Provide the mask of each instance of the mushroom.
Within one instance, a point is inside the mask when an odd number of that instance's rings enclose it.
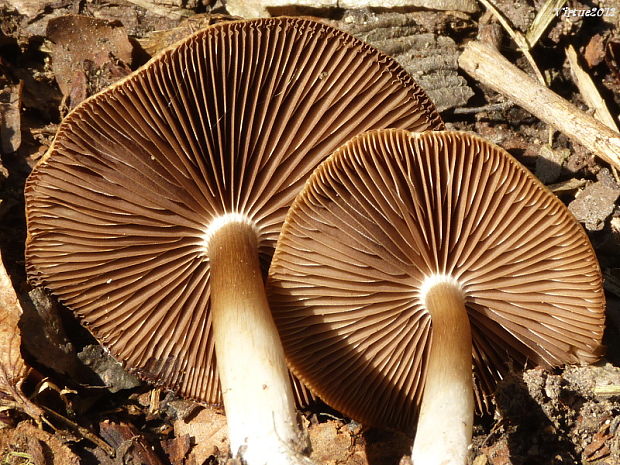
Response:
[[[565,206],[508,153],[478,137],[458,132],[431,132],[417,134],[402,130],[371,131],[352,139],[317,168],[289,210],[269,269],[268,296],[292,372],[329,405],[368,425],[396,428],[415,434],[412,456],[414,465],[464,465],[471,440],[475,403],[480,409],[488,405],[494,384],[508,371],[510,359],[523,366],[594,362],[600,356],[604,321],[604,298],[599,266],[587,236]]]
[[[199,32],[164,52],[127,78],[76,107],[62,123],[53,143],[27,180],[26,199],[28,230],[26,257],[30,282],[50,289],[124,365],[144,379],[173,390],[188,398],[225,405],[231,449],[251,465],[298,463],[302,441],[282,347],[266,299],[263,278],[288,207],[316,164],[351,137],[371,128],[397,127],[419,130],[441,129],[444,124],[424,93],[394,60],[343,32],[312,20],[289,18],[270,18],[218,24]]]

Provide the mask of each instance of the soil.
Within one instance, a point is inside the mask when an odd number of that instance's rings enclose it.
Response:
[[[20,387],[45,414],[39,417],[0,389],[0,464],[110,464],[133,463],[182,465],[227,463],[226,419],[220,410],[195,404],[149,386],[126,373],[66,311],[40,289],[32,289],[26,281],[23,254],[26,232],[22,189],[30,169],[46,151],[63,116],[79,102],[139,67],[155,52],[207,24],[227,19],[225,7],[219,1],[151,0],[0,0],[0,123],[2,146],[0,169],[0,247],[2,258],[24,310],[20,324],[23,357],[33,369]],[[477,37],[490,41],[523,70],[532,70],[496,18],[482,10],[473,14],[406,9],[320,10],[297,9],[283,12],[316,16],[359,36],[396,56],[438,103],[448,128],[475,132],[508,150],[553,190],[583,224],[596,251],[604,275],[607,300],[606,356],[595,366],[521,370],[519,366],[497,386],[494,412],[477,417],[470,462],[479,465],[620,464],[620,180],[616,171],[585,149],[457,69],[456,60],[465,43]],[[533,57],[554,91],[589,112],[565,61],[565,46],[574,45],[613,116],[620,111],[620,4],[602,1],[597,7],[616,8],[617,13],[594,17],[556,15],[533,49]],[[398,432],[369,429],[319,404],[303,412],[313,445],[313,458],[320,464],[394,465],[406,462],[412,439]],[[494,3],[515,29],[525,33],[543,4],[542,0],[500,1]],[[569,1],[566,6],[574,11],[591,9],[595,4]],[[421,49],[420,36],[433,53]]]

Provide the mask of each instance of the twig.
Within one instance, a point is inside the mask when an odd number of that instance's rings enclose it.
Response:
[[[468,43],[459,59],[459,66],[473,77],[494,90],[508,97],[520,106],[566,135],[574,141],[583,145],[614,167],[620,168],[620,134],[610,129],[536,81],[512,64],[490,45],[477,41]]]
[[[477,107],[458,107],[453,110],[453,114],[475,114],[483,112],[503,111],[515,105],[511,102],[503,102],[499,103],[489,104]]]

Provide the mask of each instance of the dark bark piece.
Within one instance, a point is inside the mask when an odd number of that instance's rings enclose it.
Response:
[[[474,93],[463,77],[459,75],[457,60],[460,52],[455,42],[449,37],[426,32],[428,27],[423,26],[426,14],[430,19],[434,17],[432,12],[398,13],[389,13],[375,14],[364,12],[358,19],[353,12],[351,17],[336,24],[342,24],[346,31],[359,38],[366,41],[394,58],[415,78],[417,83],[424,89],[439,111],[464,106]],[[443,26],[436,25],[437,30]]]
[[[13,86],[8,86],[0,91],[0,152],[4,154],[12,153],[18,150],[21,144],[21,114],[22,98],[23,82]],[[0,164],[0,177],[4,175],[2,166]]]
[[[116,450],[115,460],[117,460],[119,464],[134,463],[145,465],[163,465],[163,463],[153,450],[153,448],[134,425],[127,423],[116,423],[106,420],[100,423],[100,436]]]

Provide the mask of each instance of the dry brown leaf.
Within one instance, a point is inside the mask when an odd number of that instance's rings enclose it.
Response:
[[[0,395],[0,403],[7,403],[9,399],[3,398],[6,396],[29,415],[38,420],[42,412],[23,395],[20,388],[22,383],[28,374],[29,368],[24,361],[21,354],[21,333],[18,327],[19,318],[22,313],[22,309],[10,279],[0,259],[0,394],[5,394],[5,396]]]
[[[58,84],[70,109],[86,97],[95,93],[130,73],[133,47],[124,28],[117,23],[80,15],[67,15],[50,20],[47,27],[47,37],[51,42],[52,67]]]
[[[76,455],[57,437],[37,427],[26,421],[22,421],[15,429],[4,429],[0,435],[0,458],[7,461],[1,463],[14,464],[51,465],[79,465],[80,461]]]
[[[174,422],[174,430],[176,440],[186,443],[188,435],[192,444],[195,444],[187,456],[185,463],[195,463],[199,464],[204,463],[211,456],[217,456],[221,454],[227,454],[229,449],[226,419],[224,415],[208,408],[199,411],[197,414],[186,419],[181,419]],[[182,449],[183,444],[176,446],[168,443],[168,451],[173,447],[179,447]]]
[[[43,11],[45,7],[54,2],[51,0],[0,0],[0,6],[9,9],[17,11],[21,15],[28,17],[34,17]]]
[[[21,144],[21,117],[20,113],[22,98],[23,81],[18,84],[13,86],[8,86],[4,89],[0,91],[0,133],[1,149],[2,153],[11,153],[17,151]]]
[[[184,434],[162,442],[162,447],[164,450],[170,461],[171,465],[185,465],[192,446],[190,435]]]
[[[138,40],[139,44],[149,56],[153,55],[190,35],[199,30],[217,23],[239,19],[236,17],[224,14],[197,14],[185,19],[176,27],[169,29],[154,31],[150,32],[143,38]]]

